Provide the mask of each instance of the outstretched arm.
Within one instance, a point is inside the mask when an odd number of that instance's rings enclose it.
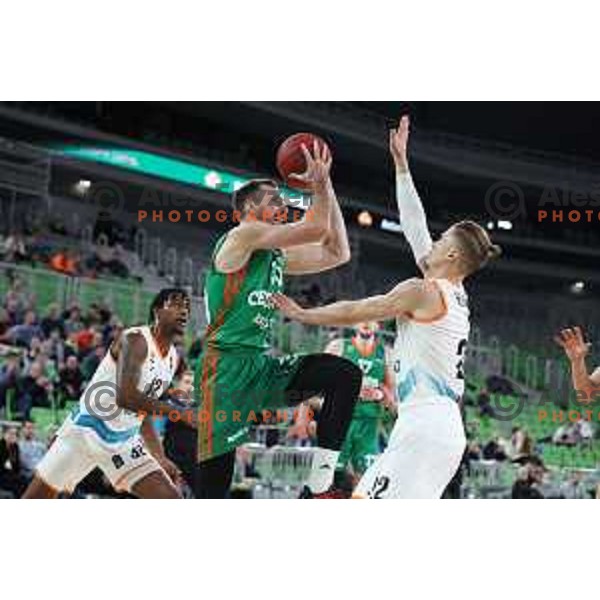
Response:
[[[401,119],[398,129],[390,131],[390,151],[394,161],[396,173],[396,190],[400,224],[413,253],[417,265],[424,271],[424,260],[432,249],[432,239],[427,225],[426,214],[412,179],[409,168],[407,150],[410,123],[407,115]]]
[[[273,296],[274,303],[287,317],[308,324],[316,325],[349,326],[365,321],[384,320],[398,317],[419,311],[419,318],[429,318],[439,314],[443,308],[443,301],[437,288],[424,280],[415,278],[406,281],[399,284],[387,294],[379,295],[356,301],[342,301],[321,307],[309,309],[303,309],[292,300],[284,295],[278,294]]]
[[[587,368],[586,359],[590,349],[590,344],[585,342],[580,326],[573,329],[564,329],[555,337],[555,341],[562,347],[570,361],[574,389],[583,401],[592,401],[596,395],[600,393],[600,368],[598,368],[590,375]]]
[[[285,250],[287,260],[286,273],[292,275],[298,275],[322,272],[346,264],[350,259],[350,249],[345,222],[330,177],[323,184],[315,187],[315,201],[322,204],[326,203],[331,207],[329,226],[327,233],[322,243],[315,243],[292,247]],[[328,200],[323,200],[322,195],[328,195]]]

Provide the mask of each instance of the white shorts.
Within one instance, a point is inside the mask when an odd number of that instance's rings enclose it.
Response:
[[[466,445],[464,428],[458,403],[446,397],[438,397],[399,406],[397,420],[390,437],[388,447],[367,470],[361,479],[354,493],[355,498],[382,499],[404,498],[421,499],[440,498],[460,465]]]
[[[149,474],[162,468],[146,448],[142,438],[137,435],[120,444],[112,445],[103,444],[93,429],[76,425],[69,416],[62,426],[50,448],[36,469],[36,474],[48,485],[57,490],[70,492],[97,466],[108,479],[115,490],[130,492],[134,485]]]

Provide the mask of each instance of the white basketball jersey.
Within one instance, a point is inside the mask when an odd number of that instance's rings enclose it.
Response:
[[[397,320],[397,336],[394,347],[394,368],[398,401],[402,403],[407,402],[430,400],[438,396],[445,396],[458,401],[464,391],[464,381],[463,364],[470,328],[468,298],[462,285],[456,285],[444,279],[430,279],[439,289],[445,303],[445,311],[439,318],[427,322],[408,317]]]
[[[117,377],[117,365],[109,350],[99,365],[94,375],[81,396],[79,404],[79,410],[73,417],[75,424],[93,428],[104,441],[110,443],[119,443],[138,433],[141,425],[140,415],[120,408],[116,405]],[[175,348],[172,344],[166,355],[162,355],[148,326],[140,326],[125,330],[122,335],[134,332],[140,333],[145,337],[148,348],[148,354],[142,366],[138,382],[137,389],[149,397],[158,399],[169,387],[178,366],[179,358]]]

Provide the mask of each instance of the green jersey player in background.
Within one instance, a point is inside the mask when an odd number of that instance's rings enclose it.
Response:
[[[387,363],[384,343],[377,338],[378,322],[365,322],[357,325],[354,335],[350,338],[332,340],[326,348],[326,352],[346,358],[360,367],[363,374],[363,378],[358,402],[355,406],[351,424],[343,446],[337,467],[339,471],[348,472],[353,479],[352,483],[357,483],[372,461],[381,452],[379,436],[388,412],[395,413],[396,406],[393,389],[393,374]]]

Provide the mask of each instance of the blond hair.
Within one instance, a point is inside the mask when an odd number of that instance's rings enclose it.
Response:
[[[465,264],[468,275],[473,273],[481,269],[487,265],[489,261],[499,257],[503,251],[499,245],[493,244],[486,230],[478,224],[472,221],[466,220],[455,224],[452,228],[453,233],[458,240],[462,251],[462,259]]]

